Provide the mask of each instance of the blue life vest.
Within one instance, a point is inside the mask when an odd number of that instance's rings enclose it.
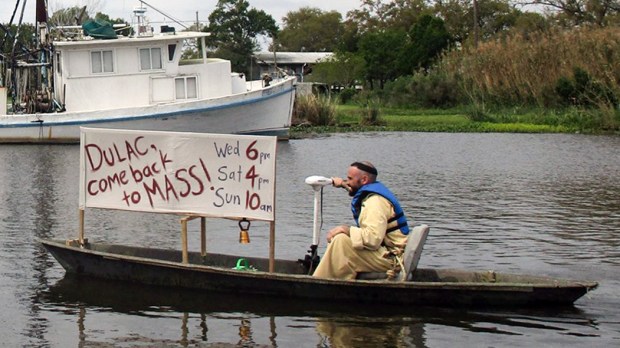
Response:
[[[362,202],[369,194],[378,194],[387,199],[394,207],[395,216],[388,220],[388,224],[395,220],[399,223],[397,226],[387,229],[386,234],[400,229],[402,233],[406,235],[409,233],[409,229],[405,215],[398,201],[392,192],[384,185],[377,181],[376,182],[364,185],[355,194],[351,202],[351,209],[356,223],[359,227],[359,221],[358,221],[361,210]]]

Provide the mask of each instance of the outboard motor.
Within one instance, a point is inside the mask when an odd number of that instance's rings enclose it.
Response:
[[[322,207],[322,190],[324,186],[332,185],[332,180],[333,179],[321,176],[310,176],[305,179],[305,183],[313,187],[314,193],[314,206],[313,229],[313,240],[307,255],[302,259],[297,260],[303,265],[306,274],[312,274],[314,271],[320,260],[317,252],[320,235],[320,231],[322,223],[319,223],[319,220]]]

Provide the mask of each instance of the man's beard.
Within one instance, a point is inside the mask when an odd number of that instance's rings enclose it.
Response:
[[[357,192],[360,189],[358,188],[350,188],[352,189],[348,192],[349,196],[354,197]]]

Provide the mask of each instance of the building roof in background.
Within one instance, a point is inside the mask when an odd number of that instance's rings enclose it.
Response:
[[[334,54],[331,52],[275,52],[275,58],[278,64],[307,64],[311,63],[313,64],[325,58],[332,56]],[[258,60],[263,62],[267,64],[274,64],[274,52],[255,52],[254,57]]]

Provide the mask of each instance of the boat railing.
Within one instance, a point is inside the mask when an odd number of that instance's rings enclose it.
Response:
[[[187,65],[195,65],[202,64],[205,62],[200,58],[196,58],[194,59],[184,59],[178,62],[180,66]]]

